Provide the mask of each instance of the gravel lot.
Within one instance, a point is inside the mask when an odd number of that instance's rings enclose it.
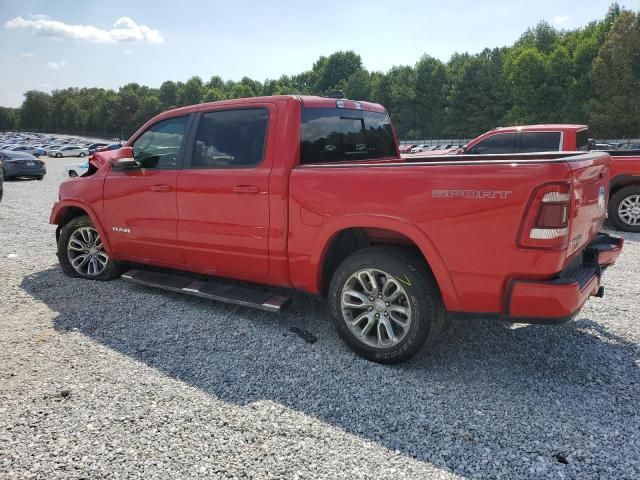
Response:
[[[54,228],[47,223],[66,159],[47,159],[49,172],[44,181],[5,182],[5,196],[0,208],[0,478],[390,478],[640,478],[640,235],[626,234],[626,249],[618,264],[606,273],[606,298],[591,300],[575,322],[565,327],[525,327],[508,330],[493,322],[455,322],[434,350],[398,367],[371,364],[354,356],[333,332],[323,301],[298,293],[291,308],[278,315],[137,287],[120,280],[104,283],[64,278],[54,256]],[[308,344],[287,329],[296,325],[318,336],[317,344]]]

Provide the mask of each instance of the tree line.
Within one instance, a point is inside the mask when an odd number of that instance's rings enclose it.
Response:
[[[97,88],[70,88],[47,93],[35,90],[28,91],[20,109],[0,108],[0,129],[34,129],[53,132],[82,131],[128,136],[153,115],[170,108],[204,102],[244,97],[284,94],[322,94],[334,89],[343,90],[347,98],[379,102],[388,109],[400,138],[470,138],[499,125],[542,123],[589,123],[593,134],[601,138],[621,138],[640,135],[640,14],[621,8],[614,2],[604,18],[574,30],[559,30],[544,21],[527,30],[512,46],[485,50],[478,54],[456,53],[446,63],[425,54],[414,66],[395,66],[386,72],[366,71],[359,55],[351,51],[342,51],[320,57],[309,71],[262,82],[245,77],[238,81],[225,81],[217,75],[206,81],[196,75],[185,82],[167,80],[157,89],[131,82],[116,90]]]

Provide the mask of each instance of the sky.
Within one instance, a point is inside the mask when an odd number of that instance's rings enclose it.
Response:
[[[454,52],[476,53],[484,49],[510,45],[528,28],[544,20],[559,28],[573,29],[605,16],[610,0],[495,0],[490,3],[477,0],[422,1],[416,0],[271,1],[139,0],[80,1],[76,0],[0,0],[0,106],[18,107],[22,102],[24,92],[33,89],[45,91],[70,87],[101,87],[114,89],[131,82],[157,87],[165,80],[184,81],[197,74],[206,81],[214,74],[235,81],[247,76],[260,81],[309,70],[319,57],[340,50],[352,50],[359,54],[368,70],[386,71],[395,65],[414,65],[425,52],[446,62]],[[640,9],[640,0],[621,0],[619,5],[636,11]]]

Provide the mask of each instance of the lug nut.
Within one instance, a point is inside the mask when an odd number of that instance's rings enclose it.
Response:
[[[371,311],[373,310],[373,307],[370,306],[369,308],[368,306],[368,310]]]
[[[375,316],[375,318],[379,318],[380,317],[379,313],[376,313]]]
[[[390,306],[390,302],[386,302],[386,306],[389,307]]]
[[[374,297],[372,296],[370,296],[369,299],[370,301],[374,301]]]
[[[384,316],[387,317],[389,316],[389,313],[388,312],[384,312]]]
[[[382,294],[378,294],[378,298],[382,298]]]

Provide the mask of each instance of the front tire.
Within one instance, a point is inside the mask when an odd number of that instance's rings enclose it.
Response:
[[[611,223],[619,230],[631,232],[640,232],[640,185],[633,185],[623,188],[616,192],[610,199],[608,210],[608,217]]]
[[[75,171],[71,170],[72,171],[69,171],[68,175],[70,178],[74,178],[78,177],[78,175]]]
[[[62,158],[62,154],[61,153],[57,153],[56,155],[55,153],[55,158]]]
[[[412,357],[425,345],[431,345],[437,338],[444,320],[444,307],[436,283],[423,258],[411,250],[394,247],[371,247],[356,252],[342,262],[333,276],[329,290],[329,302],[335,326],[340,336],[354,352],[370,361],[386,364],[400,363]]]
[[[88,216],[81,216],[73,219],[61,229],[58,243],[57,254],[61,268],[67,276],[106,281],[119,277],[120,269],[117,263],[109,257],[104,248],[99,234]]]

